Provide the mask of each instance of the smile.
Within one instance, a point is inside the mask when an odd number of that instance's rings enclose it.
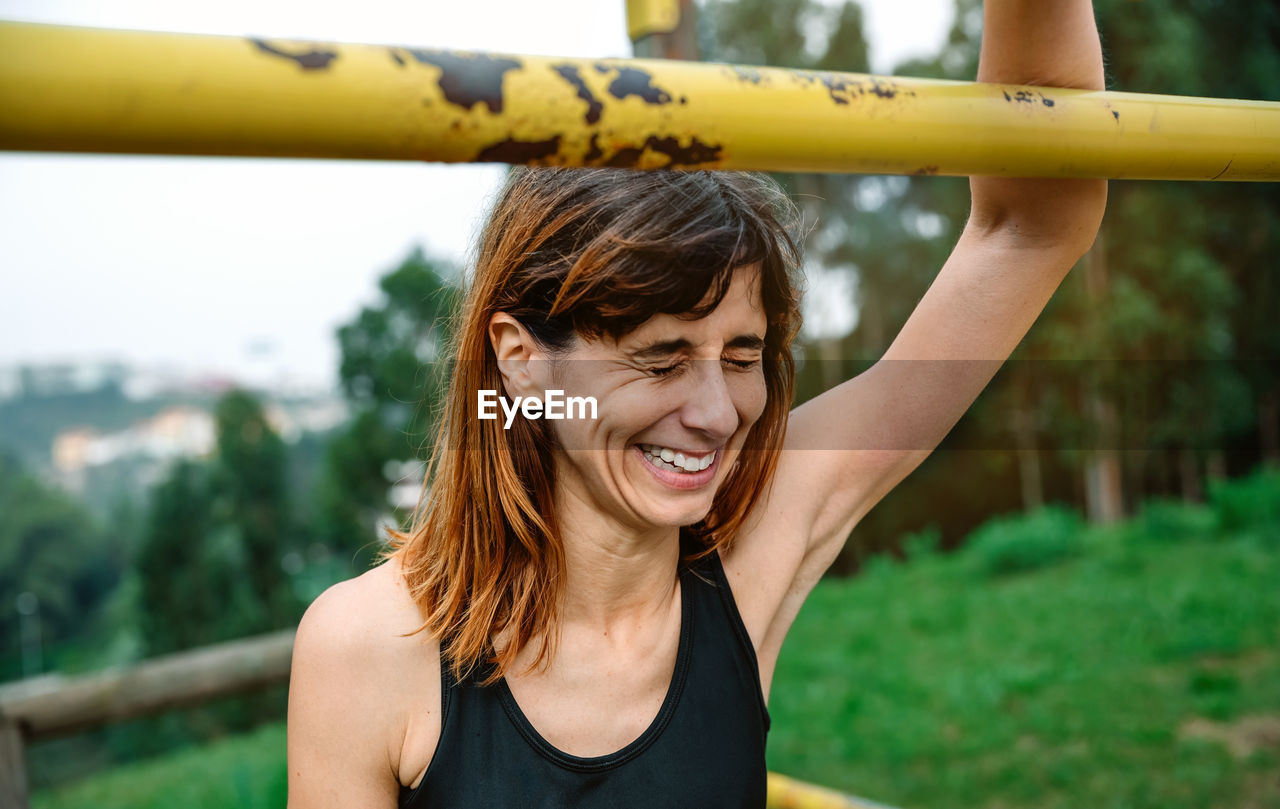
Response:
[[[699,455],[650,444],[637,444],[648,462],[656,468],[679,473],[694,474],[705,470],[713,464],[717,454],[715,450]]]

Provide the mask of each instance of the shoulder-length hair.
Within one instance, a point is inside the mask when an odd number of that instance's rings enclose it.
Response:
[[[575,336],[620,338],[660,312],[694,318],[710,313],[727,292],[735,268],[758,263],[767,328],[762,361],[767,388],[766,406],[704,520],[686,530],[695,546],[686,561],[728,546],[774,472],[792,398],[794,369],[790,346],[800,322],[795,208],[774,181],[765,176],[730,172],[648,172],[538,168],[513,171],[483,231],[475,270],[454,329],[453,364],[420,504],[408,531],[391,533],[391,555],[399,558],[409,590],[425,619],[421,629],[438,638],[453,676],[462,678],[478,665],[486,665],[486,684],[509,672],[520,649],[536,639],[541,647],[533,666],[544,664],[555,647],[554,621],[565,578],[565,562],[553,501],[552,438],[542,421],[518,419],[508,431],[496,420],[481,420],[473,410],[477,390],[501,390],[502,381],[488,335],[489,320],[497,311],[512,315],[551,353],[566,348]]]

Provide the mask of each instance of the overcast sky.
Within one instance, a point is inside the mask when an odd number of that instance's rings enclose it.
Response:
[[[255,378],[271,369],[316,385],[332,385],[338,365],[334,329],[376,297],[376,281],[415,245],[458,262],[464,261],[502,167],[344,161],[209,159],[0,153],[0,363],[114,358],[136,364],[186,367]],[[623,0],[509,0],[471,3],[383,0],[335,3],[310,0],[0,0],[0,19],[111,27],[409,45],[587,57],[629,57]],[[875,71],[885,72],[908,56],[930,53],[940,45],[951,18],[952,0],[864,0]]]

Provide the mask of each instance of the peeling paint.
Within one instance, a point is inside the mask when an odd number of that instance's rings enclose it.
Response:
[[[881,99],[890,100],[901,94],[915,96],[915,91],[904,90],[894,82],[874,77],[861,77],[845,74],[817,73],[813,76],[826,87],[833,102],[840,105],[846,105],[856,96],[873,95]]]
[[[557,135],[549,139],[541,141],[522,141],[510,138],[485,147],[474,157],[475,162],[499,162],[515,164],[522,164],[553,156],[559,152],[561,136]]]
[[[856,89],[860,89],[850,82],[840,78],[833,74],[821,74],[819,78],[822,84],[826,87],[831,98],[836,104],[847,105],[851,94],[851,84]]]
[[[647,71],[630,67],[609,68],[617,71],[617,77],[609,84],[608,93],[621,100],[631,96],[639,96],[645,103],[657,105],[670,104],[673,96],[652,84],[652,75]]]
[[[592,134],[590,141],[590,148],[584,156],[584,162],[591,163],[600,159],[604,155],[598,144],[598,134]]]
[[[588,108],[584,119],[587,124],[594,124],[599,122],[604,106],[594,95],[581,76],[576,66],[571,64],[553,65],[554,72],[576,89],[578,98],[587,102]]]
[[[278,47],[263,39],[250,38],[250,40],[260,51],[294,61],[304,70],[318,70],[327,69],[338,56],[338,52],[334,50],[326,50],[313,46],[296,53],[291,53]]]
[[[911,173],[914,176],[928,176],[937,175],[939,171],[939,167],[936,165],[928,165],[916,170]]]
[[[658,137],[651,134],[640,147],[631,146],[620,148],[601,164],[608,167],[632,168],[637,166],[646,150],[666,155],[669,159],[664,168],[688,167],[717,162],[721,159],[722,146],[706,144],[696,137],[692,137],[688,146],[682,146],[676,137]]]
[[[895,98],[898,94],[898,88],[890,83],[871,78],[871,87],[870,92],[878,97],[885,99],[890,99]]]
[[[419,49],[407,49],[416,61],[440,68],[441,74],[438,83],[445,97],[449,102],[469,111],[477,104],[485,104],[492,113],[500,113],[503,109],[502,83],[506,72],[523,67],[522,63],[516,59],[492,57],[484,54],[459,54]]]

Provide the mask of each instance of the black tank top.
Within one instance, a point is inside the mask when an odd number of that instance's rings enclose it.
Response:
[[[645,809],[765,807],[766,790],[765,742],[770,720],[763,698],[754,648],[742,622],[717,553],[713,553],[681,571],[681,631],[674,674],[659,713],[641,736],[613,754],[584,758],[563,753],[543,739],[522,713],[504,679],[482,689],[471,678],[456,683],[442,664],[442,731],[434,756],[419,786],[399,792],[401,809]]]

